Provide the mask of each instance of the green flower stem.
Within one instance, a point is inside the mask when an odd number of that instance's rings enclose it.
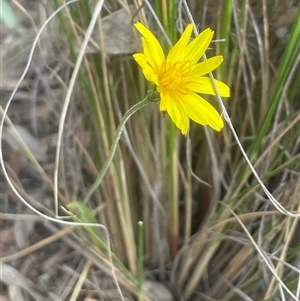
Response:
[[[152,95],[153,95],[150,91],[147,96],[142,100],[129,109],[125,114],[121,120],[119,125],[116,131],[116,136],[113,141],[110,149],[109,156],[103,166],[98,177],[87,193],[83,201],[84,204],[86,204],[97,189],[101,183],[114,157],[118,143],[120,139],[125,125],[129,118],[136,112],[147,105],[151,102],[154,101]]]

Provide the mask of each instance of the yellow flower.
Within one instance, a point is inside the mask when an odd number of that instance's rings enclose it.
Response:
[[[211,42],[214,32],[208,28],[198,35],[194,40],[190,42],[190,37],[193,29],[193,25],[189,24],[176,44],[171,49],[165,58],[164,53],[160,44],[154,35],[142,23],[138,22],[134,24],[142,36],[143,53],[138,53],[133,55],[134,58],[141,67],[144,75],[146,79],[154,84],[160,96],[160,111],[167,111],[175,125],[181,130],[182,134],[186,134],[189,126],[189,118],[202,125],[208,125],[218,132],[223,128],[224,124],[220,115],[213,106],[196,93],[216,95],[209,76],[203,76],[214,70],[223,62],[223,56],[215,56],[204,61],[198,62]],[[226,97],[230,97],[230,90],[228,86],[222,82],[215,80],[220,96]]]

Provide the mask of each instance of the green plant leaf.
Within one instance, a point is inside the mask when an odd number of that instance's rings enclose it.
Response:
[[[25,33],[24,32],[24,30],[22,26],[18,21],[14,12],[10,4],[5,0],[0,0],[0,8],[1,6],[0,13],[0,20],[2,24],[6,27],[11,30],[13,30],[19,34]]]

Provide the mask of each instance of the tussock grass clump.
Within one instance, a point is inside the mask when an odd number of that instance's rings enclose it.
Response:
[[[2,100],[1,149],[2,220],[1,224],[3,281],[3,295],[12,296],[14,289],[27,300],[265,300],[300,300],[300,232],[298,220],[300,212],[300,166],[299,45],[300,23],[299,0],[271,3],[267,1],[144,1],[48,1],[46,6],[25,1],[7,4],[16,22],[7,26],[4,13],[1,17],[5,26],[2,36],[1,96]],[[132,24],[137,20],[145,25],[159,40],[166,53],[177,42],[188,23],[194,23],[197,33],[210,26],[215,32],[213,41],[202,60],[221,54],[225,61],[209,76],[227,84],[231,91],[231,97],[222,99],[219,94],[205,98],[221,113],[225,126],[219,133],[191,122],[187,136],[182,135],[168,115],[160,112],[159,93],[152,88],[131,54],[141,52],[140,36]],[[15,274],[16,283],[8,277]]]

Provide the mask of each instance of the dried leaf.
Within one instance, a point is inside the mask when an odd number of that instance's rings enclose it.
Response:
[[[143,291],[146,296],[152,301],[172,301],[174,300],[172,295],[170,291],[164,285],[160,283],[148,280],[146,280],[143,284]]]
[[[19,219],[21,220],[17,220],[14,225],[14,235],[17,247],[20,249],[24,248],[30,245],[29,240],[29,236],[32,232],[34,228],[36,221],[32,220],[25,220]]]
[[[21,290],[20,286],[13,284],[12,284],[8,286],[8,291],[11,301],[24,301],[23,295]]]
[[[293,23],[296,17],[298,12],[298,8],[294,6],[288,9],[275,20],[275,24],[274,24],[276,29],[280,28],[281,27],[287,27]]]
[[[12,267],[6,264],[0,263],[1,279],[1,280],[5,285],[9,286],[14,285],[14,286],[18,286],[27,291],[34,299],[38,301],[45,300],[45,298],[38,293],[33,289],[34,285],[34,283],[28,279]]]
[[[119,10],[107,16],[102,19],[102,31],[103,35],[104,51],[107,55],[111,55],[130,54],[136,52],[140,50],[140,42],[133,26],[133,22],[137,20],[136,8],[132,5],[130,8],[130,16],[125,9]],[[92,36],[93,40],[100,46],[100,42],[99,31],[95,28],[94,32]],[[99,51],[94,47],[90,45],[86,50],[87,53],[93,53]],[[131,16],[135,16],[132,21]]]

